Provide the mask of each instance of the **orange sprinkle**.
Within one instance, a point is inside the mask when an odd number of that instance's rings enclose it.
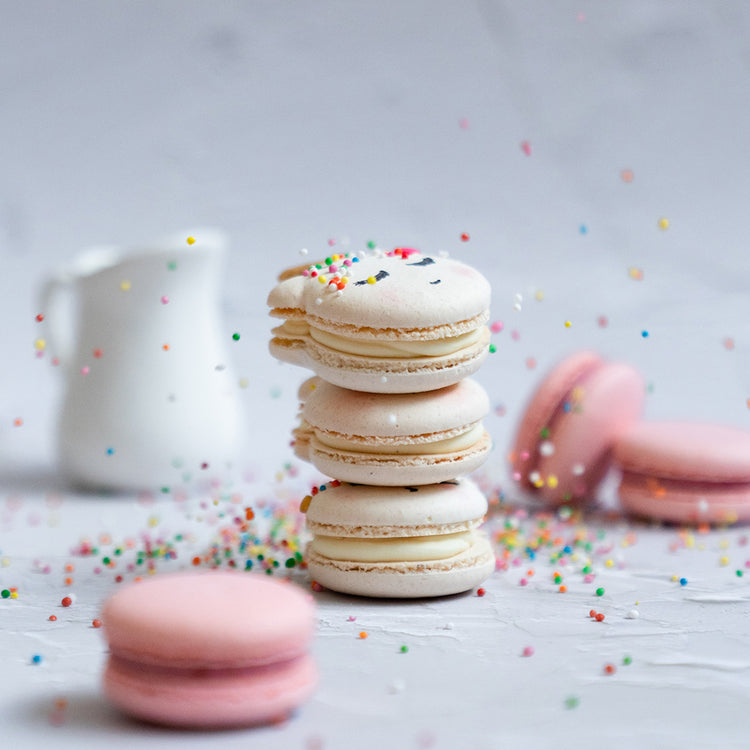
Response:
[[[368,637],[368,633],[364,631],[361,631],[359,634],[359,638],[361,639],[365,639]]]

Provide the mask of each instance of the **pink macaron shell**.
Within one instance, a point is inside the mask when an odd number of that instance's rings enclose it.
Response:
[[[531,487],[528,477],[536,468],[538,456],[537,452],[541,433],[550,423],[571,391],[586,375],[602,365],[602,359],[596,354],[587,350],[570,355],[550,371],[534,393],[525,411],[519,426],[510,456],[511,465],[516,478],[526,486]]]
[[[737,428],[713,424],[681,422],[641,422],[623,436],[614,449],[613,459],[625,470],[655,477],[725,483],[750,482],[750,433]]]
[[[642,413],[645,395],[644,382],[639,373],[630,366],[620,363],[604,363],[584,378],[571,392],[568,410],[561,408],[553,419],[547,440],[555,451],[550,455],[541,455],[537,469],[544,483],[538,491],[548,503],[558,503],[585,499],[589,499],[609,467],[611,450],[616,441],[634,425]]]
[[[308,593],[295,585],[258,575],[232,571],[203,571],[159,576],[133,584],[118,592],[105,603],[102,614],[106,638],[112,653],[140,663],[183,668],[230,668],[260,665],[288,659],[305,652],[312,638],[315,626],[313,603]]]
[[[618,494],[622,508],[628,513],[646,518],[679,524],[728,524],[750,521],[750,482],[722,483],[718,482],[684,481],[672,479],[657,479],[641,474],[624,472],[618,490]]]
[[[310,696],[318,682],[317,670],[311,656],[304,655],[282,663],[241,670],[172,670],[156,667],[148,667],[114,657],[110,658],[104,673],[103,687],[106,695],[122,711],[138,719],[164,725],[187,728],[222,728],[251,726],[283,719]]]

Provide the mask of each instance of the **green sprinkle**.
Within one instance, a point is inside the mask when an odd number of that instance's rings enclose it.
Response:
[[[370,241],[367,242],[367,248],[371,250],[376,248],[376,246],[377,246],[375,241],[370,240]]]
[[[3,589],[1,593],[0,591],[0,597],[1,595],[3,599],[6,599],[10,597],[11,593],[8,589]]]
[[[564,705],[566,709],[574,709],[579,705],[580,701],[578,697],[574,696],[570,696],[565,699]]]
[[[596,595],[600,597],[604,595],[605,591],[605,589],[601,587],[596,589]]]
[[[407,653],[409,649],[407,645],[402,645],[400,648],[400,652],[403,653]]]
[[[240,340],[240,334],[235,332],[232,336],[232,338],[235,342],[236,341]]]
[[[632,658],[629,656],[625,656],[623,659],[623,665],[630,665],[632,662]]]
[[[548,438],[550,435],[550,431],[548,427],[544,427],[540,432],[540,437],[544,439]]]
[[[737,577],[743,577],[743,571],[739,569],[736,572]]]
[[[167,269],[171,271],[173,271],[177,269],[177,262],[173,260],[174,261],[169,261],[167,264]]]
[[[290,569],[295,567],[297,562],[293,556],[292,558],[288,558],[285,563],[285,566]]]
[[[489,352],[493,354],[496,353],[497,349],[496,345],[492,344],[490,344],[489,347]]]

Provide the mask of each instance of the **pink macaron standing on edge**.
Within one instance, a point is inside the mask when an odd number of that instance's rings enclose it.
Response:
[[[128,715],[154,723],[184,728],[217,728],[250,726],[283,719],[310,696],[317,682],[317,669],[308,651],[316,625],[312,597],[294,584],[254,574],[230,571],[206,571],[162,575],[128,586],[111,597],[104,605],[102,618],[110,652],[103,679],[104,692],[112,702]]]
[[[669,522],[694,524],[699,523],[728,524],[750,520],[750,432],[722,425],[681,422],[642,422],[621,437],[614,449],[613,460],[623,472],[618,492],[623,509],[635,515]]]
[[[622,435],[629,431],[642,415],[645,398],[645,384],[640,374],[627,364],[606,361],[593,352],[583,351],[567,357],[546,376],[532,397],[523,416],[509,457],[514,479],[531,493],[549,504],[559,504],[590,499],[609,468],[612,449]]]

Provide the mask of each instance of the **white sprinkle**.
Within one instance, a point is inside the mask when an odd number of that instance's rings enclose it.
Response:
[[[539,452],[541,455],[546,457],[554,455],[555,451],[555,447],[553,443],[549,441],[543,441],[539,446]]]
[[[323,298],[318,297],[315,301],[316,305],[321,305],[323,300],[321,299]]]
[[[571,471],[574,476],[582,476],[585,471],[585,467],[582,463],[577,463],[572,466]]]
[[[397,423],[397,415],[391,412],[388,416],[388,420],[389,424],[394,425],[398,424]]]
[[[639,617],[639,611],[636,609],[632,609],[625,615],[626,619],[638,619]]]
[[[299,250],[299,254],[303,256],[306,256],[308,253],[309,252],[307,248],[302,248]]]
[[[400,679],[396,679],[388,685],[387,689],[389,694],[397,694],[402,693],[406,689],[406,685],[404,681]]]

